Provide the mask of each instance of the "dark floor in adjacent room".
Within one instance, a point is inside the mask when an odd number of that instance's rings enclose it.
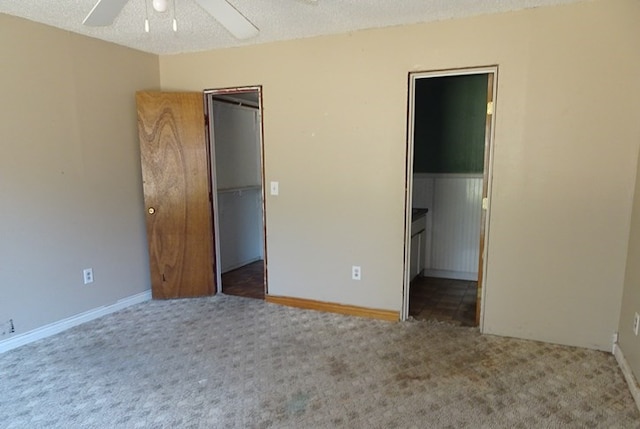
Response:
[[[224,294],[259,299],[265,299],[264,286],[264,261],[260,260],[222,274],[222,290]]]
[[[438,320],[462,326],[476,326],[475,320],[476,316],[476,297],[477,281],[470,281],[419,276],[411,282],[410,292],[409,315],[418,320]]]

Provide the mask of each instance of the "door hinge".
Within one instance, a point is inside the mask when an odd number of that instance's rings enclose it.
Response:
[[[484,197],[482,200],[482,208],[483,210],[487,210],[488,208],[488,198]]]
[[[489,101],[487,104],[487,115],[492,115],[494,112],[494,105],[493,101]]]

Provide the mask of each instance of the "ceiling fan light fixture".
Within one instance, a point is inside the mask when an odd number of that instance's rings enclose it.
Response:
[[[165,12],[168,8],[168,0],[152,0],[152,5],[155,11],[160,12],[160,13]]]

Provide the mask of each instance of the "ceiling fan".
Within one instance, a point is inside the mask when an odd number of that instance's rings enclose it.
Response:
[[[225,0],[193,0],[211,15],[235,37],[241,40],[248,39],[254,37],[259,34],[259,29],[240,12],[233,6]],[[107,26],[112,24],[125,5],[130,0],[98,0],[95,5],[83,21],[83,24],[89,26]],[[164,12],[167,8],[170,0],[152,0],[152,5],[155,10],[159,12]],[[145,21],[145,29],[148,33],[148,18]],[[175,18],[174,20],[174,31],[177,30]]]

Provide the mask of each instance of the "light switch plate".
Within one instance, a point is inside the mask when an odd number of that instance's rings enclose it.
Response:
[[[274,196],[280,195],[279,194],[279,182],[275,181],[271,181],[273,182],[270,182],[270,194]]]

